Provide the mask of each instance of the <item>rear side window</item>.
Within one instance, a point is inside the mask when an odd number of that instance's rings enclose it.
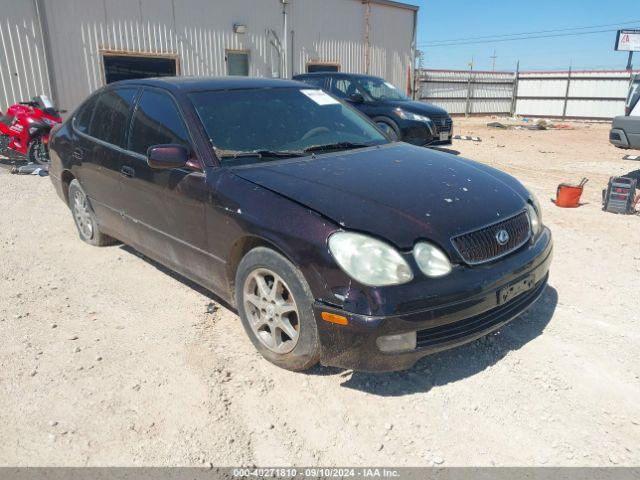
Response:
[[[129,114],[135,97],[138,90],[137,88],[120,88],[118,89],[110,90],[103,93],[98,97],[89,132],[89,135],[118,147],[125,148],[126,142],[126,134],[128,127]]]
[[[190,149],[187,130],[175,102],[166,94],[152,90],[145,90],[141,96],[134,114],[129,144],[129,149],[145,156],[148,148],[155,145],[166,144],[180,144]]]
[[[302,81],[310,85],[323,89],[325,88],[325,81],[326,77],[322,76],[314,76],[310,77],[303,77],[299,79]]]
[[[93,96],[81,106],[78,112],[75,116],[73,125],[76,130],[82,133],[88,134],[89,129],[97,98],[97,96]]]

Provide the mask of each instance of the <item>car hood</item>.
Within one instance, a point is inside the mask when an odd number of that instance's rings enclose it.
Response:
[[[449,116],[446,110],[429,103],[407,100],[409,101],[386,101],[387,104],[393,107],[400,108],[407,111],[429,117],[431,115],[439,117],[442,116]]]
[[[449,239],[455,235],[479,228],[515,214],[524,209],[528,192],[518,181],[504,173],[481,164],[452,155],[402,143],[393,144],[320,156],[233,169],[235,174],[249,181],[278,193],[319,213],[346,229],[366,232],[385,239],[402,249],[411,249],[417,239],[430,239],[452,252]]]

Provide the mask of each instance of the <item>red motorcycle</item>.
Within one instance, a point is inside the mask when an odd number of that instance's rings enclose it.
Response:
[[[29,162],[34,162],[41,165],[49,164],[49,153],[48,148],[49,134],[53,126],[62,122],[61,114],[65,110],[57,110],[47,96],[41,95],[28,102],[20,102],[8,108],[6,115],[0,115],[0,154],[7,148],[25,156]]]

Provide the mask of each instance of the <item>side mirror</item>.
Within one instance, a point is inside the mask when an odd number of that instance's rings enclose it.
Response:
[[[359,93],[354,93],[348,97],[348,99],[350,102],[357,103],[364,103],[365,101],[364,97]]]
[[[185,146],[170,144],[150,146],[147,152],[147,162],[150,167],[156,169],[168,169],[185,167],[189,159],[189,153]]]

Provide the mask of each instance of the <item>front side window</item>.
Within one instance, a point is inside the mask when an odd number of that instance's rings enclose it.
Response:
[[[395,101],[408,99],[403,93],[392,84],[376,77],[369,77],[365,78],[360,78],[359,81],[360,86],[366,91],[369,96],[378,101],[385,100],[391,100]]]
[[[135,97],[138,90],[137,88],[117,88],[119,89],[109,90],[99,95],[92,118],[88,134],[103,141],[121,148],[125,148],[126,138],[126,133],[130,111]]]
[[[354,94],[359,93],[357,85],[355,82],[347,78],[339,78],[333,78],[331,84],[331,93],[340,98],[346,99],[350,97]]]
[[[164,144],[177,144],[182,145],[190,149],[187,130],[175,102],[166,94],[153,90],[145,90],[141,96],[134,114],[128,149],[145,156],[149,147]]]
[[[382,144],[389,142],[370,122],[353,109],[318,89],[289,88],[259,89],[197,92],[190,94],[190,98],[219,157],[226,164],[250,163],[278,158],[277,153],[304,156],[314,153]],[[241,163],[236,155],[263,151],[259,157],[249,159],[245,157]]]

